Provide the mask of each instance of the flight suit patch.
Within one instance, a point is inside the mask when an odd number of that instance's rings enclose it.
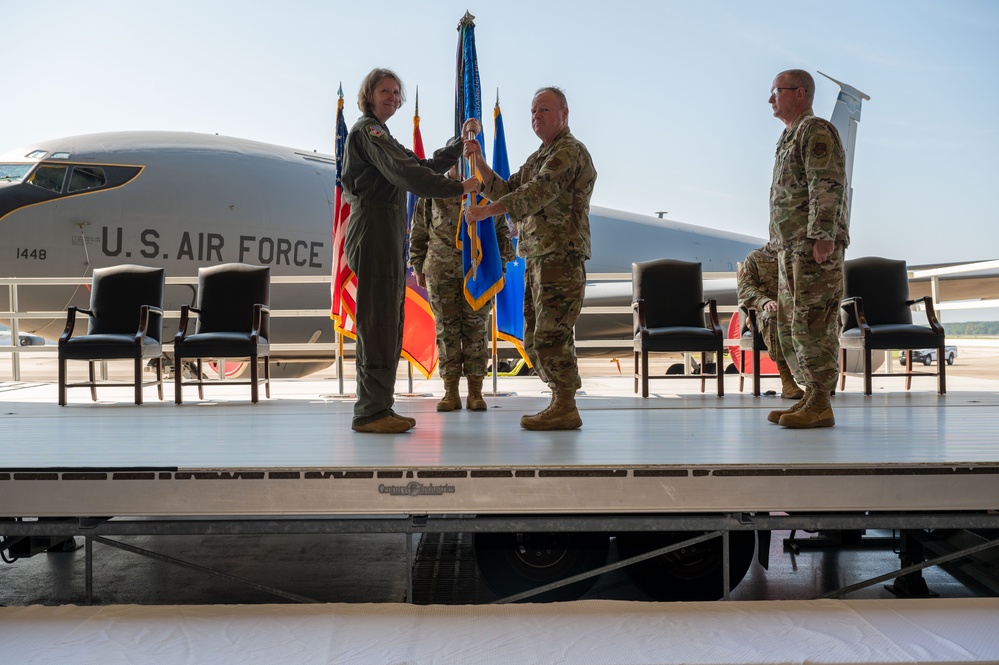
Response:
[[[374,138],[380,138],[385,135],[385,131],[378,125],[371,125],[368,129],[369,135]]]
[[[828,151],[827,146],[824,142],[818,142],[814,144],[812,152],[813,156],[817,158],[821,158],[826,156]]]

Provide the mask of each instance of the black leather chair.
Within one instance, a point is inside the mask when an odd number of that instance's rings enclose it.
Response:
[[[845,387],[847,349],[857,349],[863,353],[864,395],[872,395],[871,356],[872,350],[907,350],[906,372],[887,373],[880,376],[905,376],[908,391],[913,376],[936,376],[938,380],[938,394],[946,394],[945,366],[945,331],[935,315],[932,300],[929,296],[913,300],[909,300],[908,273],[905,261],[873,257],[866,257],[845,261],[845,283],[843,307],[845,313],[840,339],[841,352],[840,391]],[[937,372],[913,372],[912,367],[912,349],[937,348]],[[914,325],[910,306],[923,301],[928,325]]]
[[[165,274],[164,269],[132,265],[122,265],[93,270],[89,310],[72,306],[68,307],[66,326],[58,341],[58,405],[67,405],[67,389],[73,387],[90,387],[92,401],[97,401],[95,365],[97,361],[128,359],[133,360],[134,368],[133,384],[135,393],[135,404],[143,404],[143,386],[157,384],[159,399],[163,400],[162,361],[161,339]],[[80,360],[89,362],[89,382],[71,384],[67,382],[67,360]],[[74,336],[77,312],[89,315],[88,333],[84,335]],[[144,363],[152,360],[157,375],[155,381],[143,382]],[[110,381],[101,385],[113,385]]]
[[[248,358],[250,373],[250,381],[226,381],[231,385],[251,385],[251,402],[258,403],[259,361],[263,361],[265,394],[270,399],[269,334],[269,310],[270,268],[245,264],[223,264],[200,269],[198,280],[198,307],[182,306],[179,330],[174,339],[174,364],[175,402],[181,405],[183,385],[197,385],[199,398],[204,400],[204,376],[201,362],[205,358],[229,359]],[[183,360],[193,360],[195,381],[183,381]],[[187,334],[191,312],[198,314],[195,334]]]
[[[706,378],[716,378],[718,397],[724,396],[723,350],[724,338],[717,314],[717,305],[714,299],[704,300],[701,263],[666,259],[632,264],[635,378],[635,393],[641,388],[643,398],[648,396],[648,382],[650,378],[701,379],[701,392],[704,392]],[[649,377],[648,354],[663,352],[701,352],[700,375],[668,375]],[[707,353],[715,354],[715,373],[706,373]]]

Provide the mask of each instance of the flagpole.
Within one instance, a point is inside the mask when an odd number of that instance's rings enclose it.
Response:
[[[345,393],[345,385],[343,371],[343,360],[344,346],[343,333],[337,331],[336,333],[338,342],[337,357],[337,365],[338,387],[339,395],[343,396]]]
[[[337,323],[334,327],[334,333],[337,344],[336,359],[336,369],[338,381],[338,397],[354,397],[345,392],[344,361],[345,335],[341,326],[345,327],[347,321],[340,295],[340,289],[345,285],[340,282],[342,253],[338,253],[337,236],[339,232],[338,225],[344,223],[342,205],[342,185],[340,181],[345,140],[347,132],[343,119],[344,94],[341,81],[338,86],[334,153],[336,157],[336,203],[333,224],[333,268],[331,284],[331,316]]]
[[[408,390],[407,394],[411,395],[414,393],[413,374],[413,364],[411,360],[407,364]],[[417,84],[416,89],[416,93],[414,113],[414,136],[419,117],[419,89]]]
[[[460,57],[458,75],[463,78],[465,65],[463,47],[465,40],[465,30],[474,25],[474,16],[467,9],[457,27],[460,35],[458,52]],[[477,237],[477,222],[468,221],[466,216],[465,221],[469,238],[473,246],[470,250],[470,257],[471,277],[473,281],[477,279],[478,259],[475,254],[474,242]],[[477,177],[475,154],[468,159],[470,172],[468,177]],[[467,118],[464,113],[465,105],[461,104],[458,108],[460,112],[458,116],[459,130],[461,125]],[[471,207],[476,201],[476,194],[470,192],[466,197],[467,204],[466,209]],[[462,137],[466,140],[475,140],[475,135],[468,131],[468,137]]]
[[[492,326],[491,335],[492,357],[492,371],[493,393],[495,395],[498,389],[498,342],[497,337],[498,333],[497,316],[497,300],[495,296],[492,300],[493,304],[492,313]]]

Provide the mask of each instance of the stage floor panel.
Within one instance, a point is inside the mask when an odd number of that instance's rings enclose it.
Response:
[[[658,381],[659,392],[647,399],[634,395],[630,377],[588,378],[577,401],[584,423],[580,431],[530,432],[519,427],[520,416],[543,409],[548,399],[537,377],[502,378],[499,388],[515,395],[489,397],[489,411],[436,413],[434,397],[399,397],[395,410],[418,419],[418,427],[402,435],[357,434],[350,430],[352,400],[336,395],[336,381],[275,381],[271,399],[250,405],[246,386],[213,386],[205,402],[131,404],[129,388],[102,389],[98,404],[78,389],[69,406],[58,407],[53,385],[0,383],[0,515],[349,514],[547,512],[701,512],[781,510],[987,510],[999,508],[999,381],[952,378],[950,392],[943,397],[930,390],[859,392],[859,382],[833,398],[837,424],[832,428],[793,431],[766,422],[767,412],[790,402],[737,392],[737,377],[730,377],[725,398],[697,392],[665,392],[670,383],[696,387],[696,382]],[[421,382],[421,393],[440,393],[440,380]]]

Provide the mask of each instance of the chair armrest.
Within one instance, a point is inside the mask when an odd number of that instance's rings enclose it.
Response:
[[[260,331],[265,321],[269,321],[271,311],[269,306],[259,303],[254,305],[253,316],[253,326],[251,332],[251,339],[256,340],[260,335]]]
[[[632,304],[634,328],[633,329],[633,335],[640,335],[644,338],[648,338],[649,334],[646,320],[645,303],[644,299],[636,299]]]
[[[63,332],[60,336],[58,343],[59,347],[65,345],[72,336],[75,328],[76,318],[77,312],[85,313],[89,316],[93,314],[91,311],[82,309],[75,306],[69,306],[67,309],[67,321]]]
[[[870,336],[871,332],[870,326],[866,320],[863,303],[863,298],[859,296],[854,296],[844,299],[841,304],[841,307],[846,310],[853,310],[858,326],[861,330],[864,337]]]
[[[944,329],[936,315],[931,296],[924,296],[914,300],[907,301],[907,304],[912,305],[921,302],[923,303],[927,319],[928,324],[935,334],[944,334]]]
[[[758,320],[758,308],[742,304],[740,304],[740,309],[745,317],[744,321],[745,325],[744,327],[751,332],[754,337],[759,337],[760,335]]]
[[[707,300],[704,304],[708,307],[706,312],[708,323],[707,328],[712,330],[716,337],[722,337],[722,329],[718,318],[717,307],[717,300],[712,298]]]
[[[164,311],[159,307],[148,305],[142,305],[140,308],[140,316],[138,329],[134,337],[135,344],[143,345],[148,332],[148,328],[151,317],[157,315],[162,317]]]
[[[198,311],[188,305],[181,305],[180,318],[178,331],[175,335],[174,340],[175,344],[181,343],[186,336],[191,311]]]

